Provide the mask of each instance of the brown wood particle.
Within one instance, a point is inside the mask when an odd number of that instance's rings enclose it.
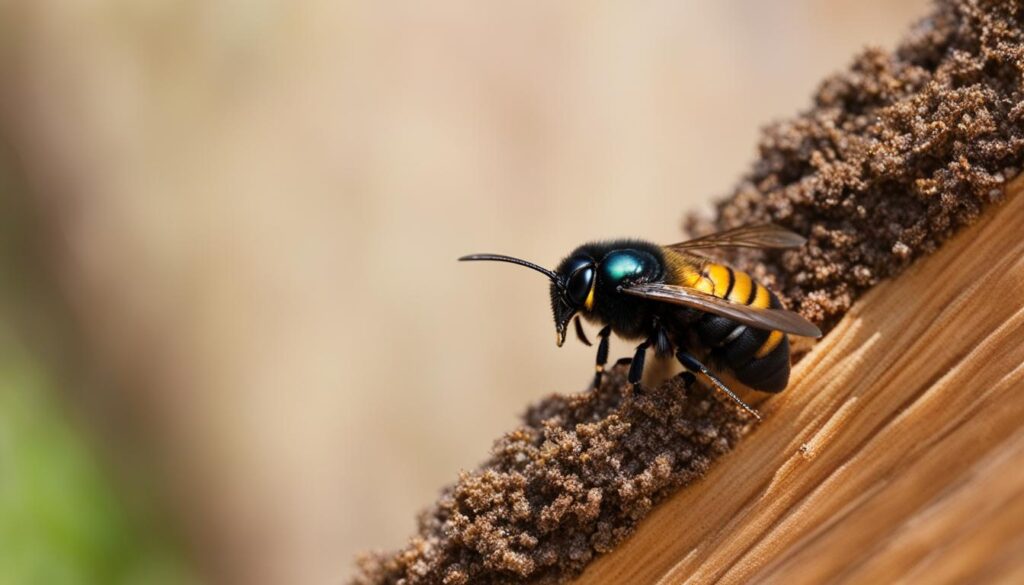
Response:
[[[771,220],[808,236],[805,248],[766,257],[748,251],[735,255],[734,261],[786,296],[791,306],[828,329],[867,288],[905,268],[915,258],[930,253],[958,229],[975,220],[984,206],[1001,199],[1004,185],[1024,164],[1024,9],[1019,1],[939,0],[934,14],[915,27],[895,53],[869,50],[856,58],[850,69],[823,82],[809,111],[766,129],[753,170],[731,196],[719,204],[715,220],[687,219],[686,226],[693,234]],[[400,552],[363,555],[355,584],[396,584],[441,583],[449,585],[561,581],[580,572],[589,561],[620,543],[661,499],[704,474],[710,464],[734,445],[749,425],[740,412],[695,387],[687,392],[676,379],[634,396],[617,368],[599,390],[566,396],[554,395],[529,408],[522,426],[498,440],[488,461],[444,490],[436,504],[421,515],[418,535]]]

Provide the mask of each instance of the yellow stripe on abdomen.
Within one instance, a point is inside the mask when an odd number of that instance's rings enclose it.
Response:
[[[755,282],[754,286],[756,289],[753,300],[748,303],[751,307],[763,309],[769,308],[771,304],[771,293],[767,288]]]
[[[746,304],[750,296],[753,289],[756,285],[748,275],[741,271],[733,271],[734,283],[728,295],[727,299],[732,302],[740,304]]]
[[[782,341],[785,334],[780,331],[773,330],[763,344],[759,347],[754,356],[755,359],[760,359],[765,357],[771,353]]]
[[[706,294],[714,295],[717,287],[716,282],[709,276],[709,272],[707,266],[702,270],[683,270],[679,275],[679,279],[685,287],[691,288]]]
[[[702,291],[724,299],[732,281],[731,270],[727,267],[721,264],[709,263],[704,270],[705,281],[710,282],[710,290]]]
[[[689,265],[683,265],[674,267],[674,274],[675,278],[669,283],[692,288],[694,288],[703,278],[702,273],[694,267]]]

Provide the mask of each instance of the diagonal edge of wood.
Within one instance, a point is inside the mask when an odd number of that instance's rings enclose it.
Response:
[[[1018,178],[1008,187],[1006,201],[986,212],[982,219],[892,281],[881,283],[864,296],[831,332],[796,366],[790,388],[760,406],[767,418],[698,483],[678,493],[657,508],[620,547],[593,563],[575,582],[645,584],[778,582],[782,583],[1005,582],[1024,578],[1024,262],[1024,241],[1020,226],[1024,216],[1024,179]]]

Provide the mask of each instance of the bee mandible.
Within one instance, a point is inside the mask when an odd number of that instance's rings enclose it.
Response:
[[[584,244],[575,249],[553,271],[519,258],[495,254],[476,254],[460,257],[460,261],[502,261],[526,267],[548,276],[557,346],[564,344],[570,320],[581,343],[591,346],[580,323],[580,317],[600,326],[594,385],[599,386],[607,364],[611,332],[624,339],[640,341],[629,363],[628,382],[638,389],[642,377],[647,350],[653,348],[656,357],[675,356],[686,370],[687,387],[700,375],[758,419],[759,413],[745,403],[700,359],[731,373],[743,384],[755,390],[776,394],[787,388],[790,372],[790,348],[788,334],[818,338],[822,331],[798,313],[785,309],[777,296],[746,273],[698,254],[699,249],[740,247],[778,249],[799,247],[805,243],[804,237],[771,223],[737,228],[663,247],[643,240],[626,239]]]

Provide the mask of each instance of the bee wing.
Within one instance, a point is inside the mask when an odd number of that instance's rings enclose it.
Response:
[[[796,233],[771,223],[750,225],[712,234],[670,245],[666,247],[678,250],[686,250],[719,247],[739,247],[781,249],[798,247],[807,242],[805,238]]]
[[[798,313],[783,309],[761,309],[731,302],[727,300],[689,288],[661,283],[646,283],[620,289],[623,293],[658,301],[685,306],[724,317],[745,325],[764,330],[776,330],[801,336],[817,338],[822,336],[821,330]]]

